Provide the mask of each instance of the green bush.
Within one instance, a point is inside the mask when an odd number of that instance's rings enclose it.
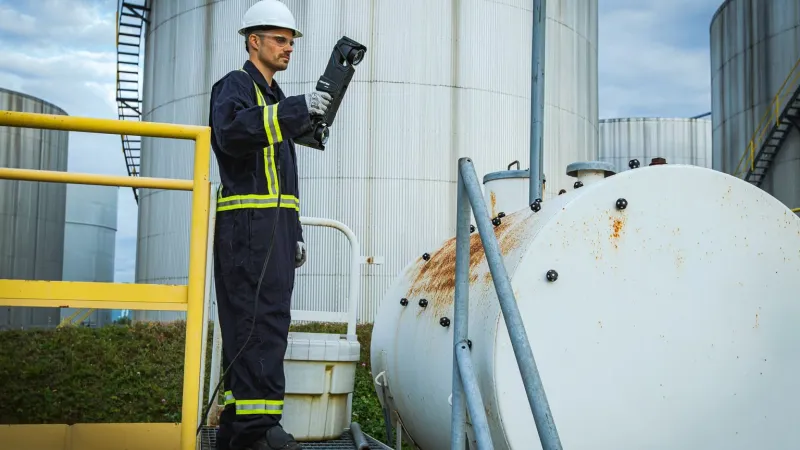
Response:
[[[0,392],[0,424],[106,423],[111,422],[179,422],[181,418],[185,323],[177,322],[170,324],[143,323],[112,325],[100,328],[68,327],[50,330],[0,331],[0,382],[4,388]],[[357,367],[355,390],[353,397],[353,420],[360,423],[366,433],[385,441],[383,414],[373,387],[370,369],[369,346],[371,339],[371,325],[358,326],[357,332],[361,348],[361,360]],[[344,333],[346,326],[337,324],[309,324],[292,327],[293,331]],[[211,334],[209,330],[206,367],[210,367]],[[207,394],[208,374],[203,391]]]

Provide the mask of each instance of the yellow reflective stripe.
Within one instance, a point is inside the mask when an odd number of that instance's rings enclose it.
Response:
[[[269,145],[263,149],[264,157],[265,175],[267,182],[267,190],[269,194],[278,194],[280,186],[275,163],[275,156],[274,145],[280,143],[280,140],[275,141],[275,136],[280,134],[280,128],[273,129],[273,124],[277,127],[277,104],[273,105],[266,105],[266,101],[257,85],[254,81],[254,85],[257,95],[258,106],[264,106],[263,114],[264,127]]]
[[[276,138],[276,142],[283,142],[282,133],[278,120],[278,104],[269,105],[268,109],[270,110],[272,129],[271,131]]]
[[[279,195],[271,195],[249,194],[245,194],[243,195],[236,195],[224,197],[218,197],[217,202],[218,204],[232,201],[243,200],[264,200],[277,199]],[[299,204],[299,199],[293,195],[285,194],[281,194],[281,201],[288,200],[295,202]]]
[[[232,394],[232,391],[225,391],[224,396],[224,404],[225,406],[236,403],[235,402],[235,400]]]
[[[236,400],[235,402],[237,415],[268,414],[282,414],[283,406],[284,402],[280,400]]]
[[[255,200],[244,200],[231,202],[217,207],[217,211],[225,211],[237,209],[251,208],[258,209],[277,208],[277,199],[263,201]],[[285,201],[282,197],[280,206],[287,209],[291,209],[299,212],[299,207],[296,203],[289,201]]]

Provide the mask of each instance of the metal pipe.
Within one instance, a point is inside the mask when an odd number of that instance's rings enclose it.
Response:
[[[467,340],[468,336],[469,279],[470,241],[470,225],[471,209],[460,170],[457,177],[457,215],[454,307],[453,336],[454,341],[452,383],[451,450],[464,450],[467,444],[466,437],[466,410],[464,392],[456,352],[457,343]]]
[[[354,441],[355,449],[360,450],[369,450],[369,444],[366,439],[361,429],[360,425],[356,422],[352,422],[350,426],[350,433]]]
[[[360,260],[360,244],[354,232],[348,226],[341,222],[332,219],[300,216],[300,220],[303,225],[317,226],[333,228],[342,232],[347,238],[350,245],[351,255],[349,281],[348,300],[348,316],[347,335],[356,335],[356,329],[359,300],[359,294]]]
[[[463,178],[463,183],[468,195],[485,252],[485,256],[488,263],[509,335],[538,432],[543,450],[561,450],[562,447],[538,371],[533,354],[502,257],[497,239],[495,235],[472,161],[468,158],[459,158],[459,171]]]
[[[124,176],[104,175],[31,169],[0,168],[0,179],[49,182],[72,184],[95,185],[129,187],[174,190],[192,191],[194,187],[193,180]]]
[[[463,384],[473,430],[476,438],[478,450],[493,450],[493,445],[482,398],[478,382],[471,359],[470,349],[467,341],[464,340],[456,344],[454,349],[461,377]]]
[[[213,260],[214,256],[213,251],[214,234],[216,210],[216,198],[211,196],[209,204],[208,227],[207,247],[208,249],[206,257],[206,273],[204,289],[204,300],[203,304],[204,318],[202,325],[201,358],[200,365],[199,384],[201,393],[198,397],[198,425],[204,420],[202,414],[205,404],[202,393],[205,377],[206,358],[208,341],[208,323],[210,318],[215,317],[211,308],[211,281],[213,270]],[[209,401],[212,400],[211,395],[215,385],[209,385]]]
[[[546,0],[533,0],[532,56],[531,61],[531,123],[530,146],[529,203],[542,196],[543,139],[544,97],[546,38]]]

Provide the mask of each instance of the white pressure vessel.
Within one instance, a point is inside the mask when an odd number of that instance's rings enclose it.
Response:
[[[800,387],[800,218],[769,194],[737,178],[705,168],[681,165],[656,165],[628,170],[606,178],[589,174],[582,186],[544,202],[537,213],[526,207],[514,213],[508,211],[495,231],[563,448],[603,450],[636,449],[788,449],[800,446]],[[450,444],[455,238],[409,263],[388,291],[373,325],[371,360],[376,391],[394,423],[399,418],[409,438],[422,450],[448,450]],[[469,309],[469,336],[472,356],[495,449],[540,450],[541,446],[477,231],[471,237]],[[556,271],[556,281],[548,281],[546,273]]]

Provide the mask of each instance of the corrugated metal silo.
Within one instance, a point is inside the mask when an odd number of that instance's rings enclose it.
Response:
[[[64,241],[63,281],[114,282],[114,277],[119,187],[69,184],[67,188]],[[111,321],[112,310],[96,310],[82,321],[92,326],[103,326]],[[61,313],[62,320],[77,311],[72,308],[64,308]],[[75,319],[82,317],[82,312]]]
[[[710,28],[712,109],[713,113],[713,168],[728,173],[733,173],[748,146],[753,134],[766,115],[775,96],[800,57],[800,3],[794,0],[726,0],[713,17]],[[791,129],[761,187],[791,208],[800,207],[800,185],[796,180],[800,171],[800,133],[795,129]],[[798,83],[789,81],[786,92],[793,92]]]
[[[362,266],[360,321],[371,321],[375,306],[401,267],[455,233],[455,189],[457,157],[468,155],[474,159],[479,175],[506,167],[511,160],[529,160],[532,12],[530,0],[453,2],[441,0],[324,1],[313,4],[297,0],[287,2],[305,35],[298,40],[289,70],[275,76],[288,96],[312,91],[337,40],[344,34],[369,47],[338,114],[326,152],[299,147],[302,215],[335,218],[354,229],[365,255],[384,257],[384,264]],[[232,0],[214,3],[153,1],[145,48],[144,120],[207,125],[210,86],[225,73],[240,67],[246,57],[241,36],[236,33],[242,16],[254,0]],[[567,163],[597,158],[597,1],[550,0],[548,5],[544,149],[548,187],[569,182],[564,172]],[[141,190],[137,282],[186,283],[189,197],[183,193]],[[303,231],[309,247],[309,262],[298,271],[294,308],[341,311],[347,287],[348,256],[346,239],[334,230],[307,228]],[[190,178],[192,165],[189,142],[144,139],[141,175]],[[175,314],[154,312],[136,315],[140,319],[169,319]]]
[[[637,159],[642,166],[648,165],[653,158],[660,157],[665,158],[668,164],[687,164],[710,168],[712,147],[711,138],[711,123],[710,119],[672,118],[614,118],[599,120],[599,159],[613,164],[617,172],[628,170],[628,164],[631,159]]]
[[[24,181],[0,180],[0,278],[59,281],[62,276],[66,185],[59,183],[44,183]],[[0,127],[0,167],[66,171],[68,158],[68,132],[10,127]],[[59,324],[59,308],[47,308],[0,307],[0,329],[53,327]],[[49,114],[66,115],[65,111],[46,101],[21,93],[0,88],[0,110]]]

